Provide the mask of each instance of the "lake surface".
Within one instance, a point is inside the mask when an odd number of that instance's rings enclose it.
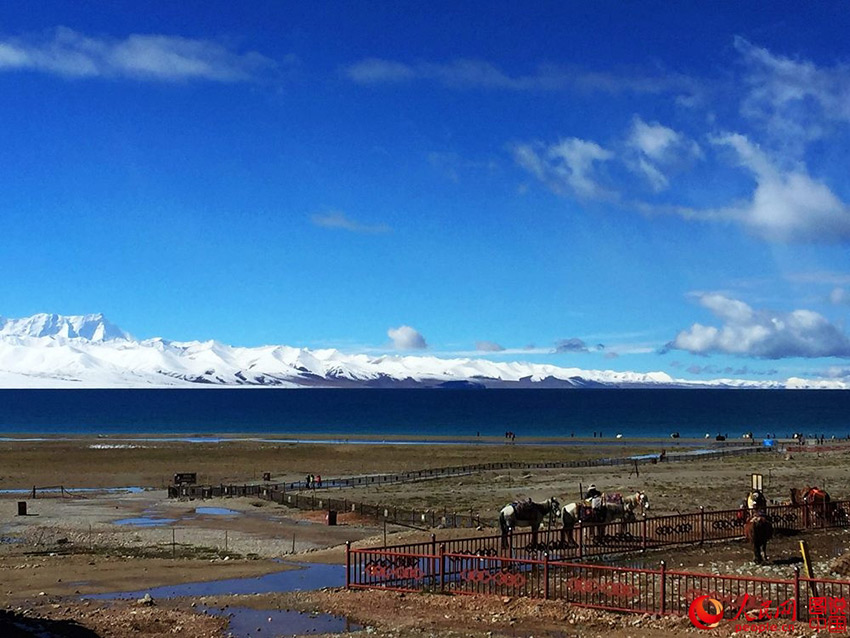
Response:
[[[810,435],[846,437],[850,432],[850,391],[644,389],[270,389],[198,389],[30,390],[0,390],[0,434],[181,434],[188,437],[219,433],[355,436],[361,435],[461,437],[502,436],[509,430],[519,437],[591,437],[596,432],[610,440],[619,433],[626,437],[666,437],[674,431],[685,437],[725,434],[735,438],[751,430],[757,439],[769,433],[782,437],[798,431]]]

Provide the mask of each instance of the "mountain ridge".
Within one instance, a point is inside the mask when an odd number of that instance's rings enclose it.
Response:
[[[269,386],[290,388],[307,387],[398,387],[635,388],[846,388],[845,383],[790,378],[784,382],[720,379],[698,382],[674,378],[662,371],[642,373],[594,370],[521,362],[496,362],[486,359],[464,358],[441,358],[430,355],[384,355],[346,354],[334,349],[311,349],[281,345],[235,347],[212,340],[183,342],[171,341],[158,337],[138,341],[100,314],[64,316],[44,313],[20,319],[0,319],[0,388],[83,387],[152,387]]]

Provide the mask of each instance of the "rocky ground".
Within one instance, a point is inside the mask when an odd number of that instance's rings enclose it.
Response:
[[[735,629],[729,624],[707,632],[694,629],[687,619],[623,615],[572,607],[562,602],[483,596],[448,596],[326,589],[275,594],[108,602],[80,599],[88,593],[144,589],[158,585],[258,576],[285,568],[276,558],[342,563],[344,541],[362,546],[383,544],[385,529],[374,521],[340,512],[338,526],[326,526],[323,512],[304,512],[253,499],[223,499],[212,502],[168,501],[160,490],[133,494],[87,494],[85,498],[28,499],[30,517],[15,517],[18,495],[0,497],[0,636],[80,637],[169,636],[196,638],[227,637],[246,607],[271,614],[297,609],[309,621],[317,611],[340,615],[375,637],[466,636],[489,638],[505,636],[608,636],[617,638],[687,634],[728,635]],[[611,490],[647,489],[657,512],[687,511],[700,502],[708,507],[734,506],[748,486],[750,472],[763,472],[768,496],[781,499],[790,487],[816,483],[841,496],[850,494],[845,452],[747,457],[641,466],[639,475],[624,467],[491,473],[345,492],[345,499],[433,508],[442,503],[489,513],[504,502],[526,495],[538,498],[577,492],[577,484],[594,482]],[[754,566],[749,549],[738,541],[635,555],[625,562],[633,566],[654,568],[664,559],[669,569],[788,578],[799,561],[799,540],[807,540],[817,576],[848,577],[850,532],[832,530],[793,537],[778,537],[769,544],[770,565]],[[132,448],[109,451],[95,475],[100,486],[137,484],[149,472],[159,475],[187,469],[185,447],[144,449],[134,458]],[[61,450],[56,466],[67,470],[67,475],[50,474],[60,484],[83,486],[85,472],[64,457],[75,453],[68,441],[38,450],[29,445],[19,450],[0,442],[4,470],[0,488],[38,484],[41,470]],[[453,464],[464,457],[462,449],[420,446],[376,446],[364,461],[370,471],[396,471]],[[325,446],[311,446],[311,450],[281,446],[256,445],[260,459],[291,463],[293,479],[310,467],[327,477],[334,476],[334,462],[352,474],[358,461],[346,451]],[[238,466],[254,458],[249,444],[240,442],[226,462],[226,472],[234,480],[249,480],[252,469],[239,471]],[[469,535],[475,530],[414,530],[388,526],[386,533],[391,543],[431,535]],[[257,622],[240,635],[291,635],[288,622],[269,615],[272,622]],[[558,448],[511,448],[508,453],[517,460],[556,459]],[[135,517],[171,521],[151,527],[116,526],[115,521]],[[199,514],[197,507],[225,507],[231,514]],[[81,459],[99,451],[77,442]],[[470,458],[482,461],[480,446],[471,446]],[[789,635],[813,635],[802,625]],[[212,458],[224,458],[221,448],[213,449]],[[317,619],[310,635],[323,631]],[[619,455],[633,452],[619,447]]]

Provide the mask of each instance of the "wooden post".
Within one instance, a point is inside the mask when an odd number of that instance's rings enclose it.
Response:
[[[548,552],[544,554],[544,568],[543,572],[544,584],[544,600],[549,600],[549,556]]]
[[[818,595],[816,583],[813,581],[814,577],[813,568],[809,555],[807,541],[803,540],[799,540],[800,549],[803,560],[806,577],[808,581],[812,596],[817,597]]]
[[[647,548],[647,541],[648,531],[647,518],[648,517],[644,516],[642,522],[642,547],[640,551],[645,552]]]
[[[705,539],[705,513],[704,506],[700,506],[700,544],[703,544]]]

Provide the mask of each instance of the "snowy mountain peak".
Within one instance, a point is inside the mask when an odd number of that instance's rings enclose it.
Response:
[[[52,337],[60,337],[70,339],[83,339],[94,342],[100,342],[116,340],[129,340],[130,336],[118,327],[110,322],[101,314],[78,315],[66,316],[55,314],[40,313],[27,318],[15,319],[6,319],[0,318],[0,336],[27,337],[37,338]]]
[[[69,387],[136,387],[193,386],[197,387],[249,385],[287,387],[435,387],[444,388],[475,387],[548,388],[653,387],[850,388],[850,383],[842,380],[821,381],[792,378],[786,382],[719,379],[698,382],[673,378],[665,372],[639,372],[570,368],[526,362],[502,362],[479,358],[444,358],[433,356],[347,354],[334,349],[310,349],[285,346],[235,347],[215,341],[176,342],[156,337],[138,342],[99,314],[76,316],[40,314],[24,319],[0,319],[0,388]]]

